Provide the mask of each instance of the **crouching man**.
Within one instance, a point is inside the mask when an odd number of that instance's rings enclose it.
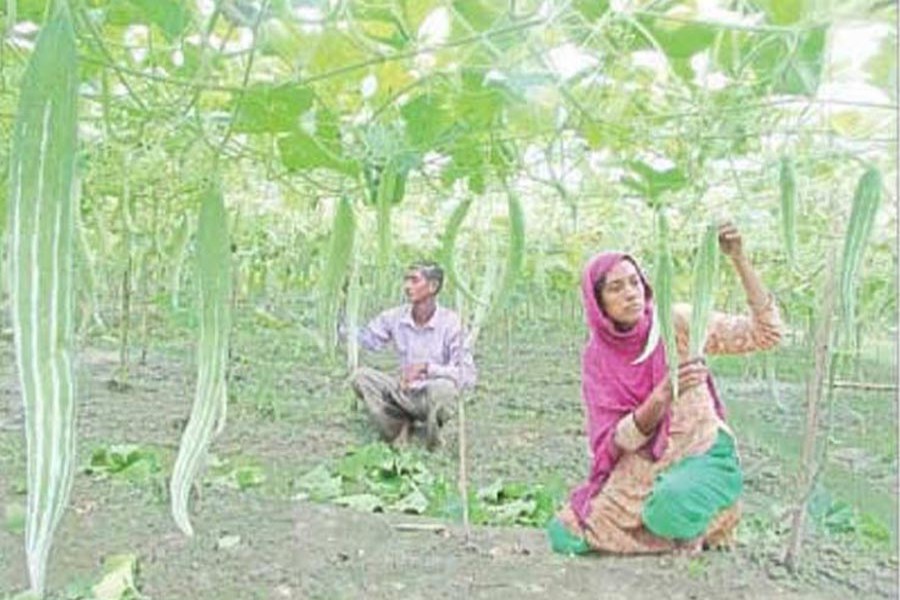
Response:
[[[423,426],[427,448],[431,451],[441,444],[440,430],[450,415],[460,389],[473,387],[476,380],[476,369],[459,316],[453,311],[438,304],[436,298],[442,287],[443,271],[436,263],[422,261],[409,266],[404,276],[403,285],[408,303],[384,311],[357,332],[359,344],[370,351],[379,351],[390,345],[394,348],[399,364],[399,374],[388,374],[371,368],[361,367],[352,375],[351,384],[358,397],[363,401],[372,422],[385,440],[395,446],[406,445],[415,425]]]

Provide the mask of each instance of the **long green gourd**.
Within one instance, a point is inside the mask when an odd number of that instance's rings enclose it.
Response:
[[[172,515],[177,525],[187,535],[192,535],[193,531],[188,514],[188,502],[190,489],[204,464],[212,437],[221,430],[225,422],[227,398],[226,379],[226,366],[231,323],[230,306],[232,280],[231,275],[231,253],[226,214],[222,192],[218,184],[214,183],[203,193],[198,223],[197,242],[197,261],[200,295],[200,323],[197,358],[198,372],[196,395],[189,419],[181,440],[170,483]]]
[[[845,327],[852,328],[855,317],[855,296],[857,275],[862,262],[865,249],[869,242],[877,213],[881,203],[882,191],[882,178],[878,169],[870,168],[861,177],[857,185],[852,206],[850,219],[845,236],[841,269],[840,287],[844,312]]]
[[[797,196],[796,175],[793,163],[789,158],[785,157],[781,159],[780,174],[781,220],[782,236],[789,264],[794,267],[796,259],[796,210]]]
[[[48,556],[55,530],[67,506],[75,465],[75,409],[76,393],[73,368],[73,310],[74,171],[77,142],[77,72],[75,40],[69,8],[65,2],[58,2],[49,21],[44,25],[25,70],[13,137],[10,165],[9,212],[10,304],[19,379],[25,414],[28,495],[26,512],[25,549],[31,592],[43,596]]]
[[[330,354],[337,345],[337,324],[340,288],[348,273],[353,255],[356,232],[356,220],[352,205],[347,196],[341,196],[335,211],[324,273],[320,281],[319,296],[319,308],[322,312],[320,322],[324,328],[323,333]]]
[[[400,203],[405,193],[405,174],[398,170],[394,161],[389,161],[382,170],[376,196],[376,219],[378,246],[378,264],[383,276],[385,270],[388,266],[391,255],[392,243],[392,235],[391,214],[393,205]]]
[[[350,275],[346,296],[347,340],[347,363],[348,373],[353,373],[359,365],[359,344],[357,336],[362,296],[362,292],[359,277],[359,258],[357,246],[355,244],[351,255],[349,271]]]
[[[465,298],[479,305],[488,305],[490,299],[482,299],[468,287],[459,275],[456,267],[455,256],[456,241],[463,222],[473,202],[472,197],[467,197],[456,206],[451,214],[445,231],[442,236],[441,259],[449,278]]]
[[[706,227],[694,261],[693,272],[692,308],[689,337],[689,356],[694,357],[702,355],[705,344],[708,323],[713,307],[715,295],[715,285],[718,278],[719,264],[718,235],[718,229],[715,225],[711,224]]]
[[[168,250],[168,259],[170,267],[170,301],[172,309],[178,309],[180,304],[181,275],[189,239],[190,224],[187,214],[183,214],[178,226],[173,235],[171,243]]]
[[[515,192],[507,186],[507,198],[509,229],[509,243],[506,262],[502,281],[494,305],[495,309],[502,309],[513,289],[521,273],[524,262],[525,230],[525,219],[521,200]]]
[[[657,239],[656,262],[654,278],[654,295],[660,335],[665,345],[672,389],[673,398],[677,398],[678,392],[678,358],[676,337],[672,309],[672,287],[674,272],[673,263],[669,245],[669,234],[668,223],[663,211],[660,208],[657,212]]]

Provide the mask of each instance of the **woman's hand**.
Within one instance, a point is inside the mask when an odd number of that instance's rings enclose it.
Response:
[[[672,401],[672,388],[670,378],[666,377],[656,386],[644,403],[634,410],[634,424],[643,435],[650,435],[656,428]],[[706,382],[709,375],[708,369],[702,356],[679,363],[678,374],[678,383],[679,393],[682,393]]]
[[[709,375],[709,371],[706,365],[705,360],[701,357],[696,357],[680,363],[678,369],[678,389],[679,393],[685,392],[706,382]],[[651,401],[664,404],[672,401],[672,391],[671,380],[667,377],[658,384],[651,394]]]
[[[696,357],[680,363],[678,371],[678,391],[681,393],[706,383],[709,376],[709,371],[703,357]]]
[[[723,254],[732,258],[737,258],[743,255],[742,237],[736,226],[731,221],[727,221],[719,225],[718,232],[718,239],[720,248]]]

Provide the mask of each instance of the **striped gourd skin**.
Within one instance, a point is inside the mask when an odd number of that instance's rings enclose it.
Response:
[[[214,183],[202,196],[197,236],[197,261],[200,295],[200,323],[197,358],[198,372],[196,395],[191,414],[181,440],[170,484],[173,517],[180,530],[191,536],[193,532],[188,515],[188,499],[191,486],[203,466],[211,439],[224,426],[227,400],[226,379],[226,365],[228,354],[228,342],[231,324],[230,303],[232,289],[230,243],[225,209],[221,189]]]
[[[708,225],[704,233],[693,266],[693,287],[692,310],[689,337],[689,356],[694,357],[702,354],[706,338],[708,322],[713,308],[715,293],[715,286],[718,276],[719,261],[718,242],[718,229],[713,225]]]
[[[677,397],[678,391],[678,358],[676,338],[672,306],[672,289],[674,270],[669,244],[668,224],[664,214],[661,210],[657,212],[657,237],[656,264],[654,278],[654,298],[659,325],[660,336],[664,342],[672,389],[673,397]]]
[[[472,197],[467,197],[458,204],[452,212],[445,231],[442,237],[441,260],[449,278],[466,299],[480,305],[486,305],[489,300],[480,298],[468,287],[459,275],[456,267],[455,256],[456,241],[463,222],[473,202]]]
[[[170,277],[170,298],[172,309],[179,309],[180,301],[181,275],[189,239],[190,224],[187,214],[183,214],[181,219],[170,244],[168,250],[168,258],[171,270]]]
[[[359,277],[359,259],[357,246],[354,244],[351,255],[350,276],[347,292],[346,304],[348,337],[347,338],[347,364],[348,370],[351,374],[357,369],[359,361],[359,343],[356,333],[358,329],[362,292]]]
[[[857,185],[852,206],[850,219],[845,236],[841,272],[840,286],[844,313],[845,327],[852,328],[855,316],[855,299],[857,274],[862,262],[865,249],[870,239],[876,215],[881,204],[882,190],[882,177],[877,169],[872,168],[866,171],[860,179]]]
[[[498,258],[498,245],[494,237],[489,237],[488,242],[488,253],[484,275],[481,282],[480,291],[480,297],[488,299],[494,294],[494,289],[500,278],[499,272],[501,264]],[[475,346],[481,330],[496,304],[485,303],[476,305],[473,314],[468,336],[467,342],[471,347]]]
[[[496,309],[502,308],[513,289],[521,273],[524,261],[525,231],[525,222],[524,213],[520,199],[511,189],[507,189],[509,230],[509,244],[507,252],[507,259],[502,281],[494,305]]]
[[[25,536],[26,556],[32,592],[43,595],[47,559],[54,532],[67,505],[75,464],[75,385],[72,361],[73,329],[74,178],[77,114],[77,73],[75,39],[67,4],[60,3],[40,34],[24,74],[10,160],[9,227],[10,307],[25,420],[28,493]]]
[[[652,353],[658,344],[660,339],[660,328],[657,305],[654,303],[651,326],[648,335],[647,341],[640,355],[631,363],[635,365],[639,364],[646,360]]]
[[[780,172],[781,222],[782,236],[787,257],[791,266],[795,265],[796,255],[796,209],[797,197],[796,174],[792,161],[785,156],[781,161]]]
[[[323,312],[320,319],[330,352],[337,346],[337,322],[339,302],[339,294],[342,283],[347,275],[353,255],[356,229],[356,221],[352,205],[348,197],[342,196],[339,201],[335,211],[325,267],[320,283],[320,296],[319,307]]]
[[[382,275],[387,267],[391,256],[392,240],[391,215],[392,205],[400,201],[405,190],[405,177],[399,173],[393,163],[389,162],[382,171],[376,197],[376,207],[377,213],[376,218],[378,249],[378,263],[382,270]]]

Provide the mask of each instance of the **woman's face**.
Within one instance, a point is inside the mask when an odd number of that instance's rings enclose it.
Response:
[[[624,259],[619,262],[607,273],[598,298],[601,307],[609,318],[621,329],[629,329],[638,323],[642,316],[645,305],[645,292],[643,282],[634,264],[630,260]]]

